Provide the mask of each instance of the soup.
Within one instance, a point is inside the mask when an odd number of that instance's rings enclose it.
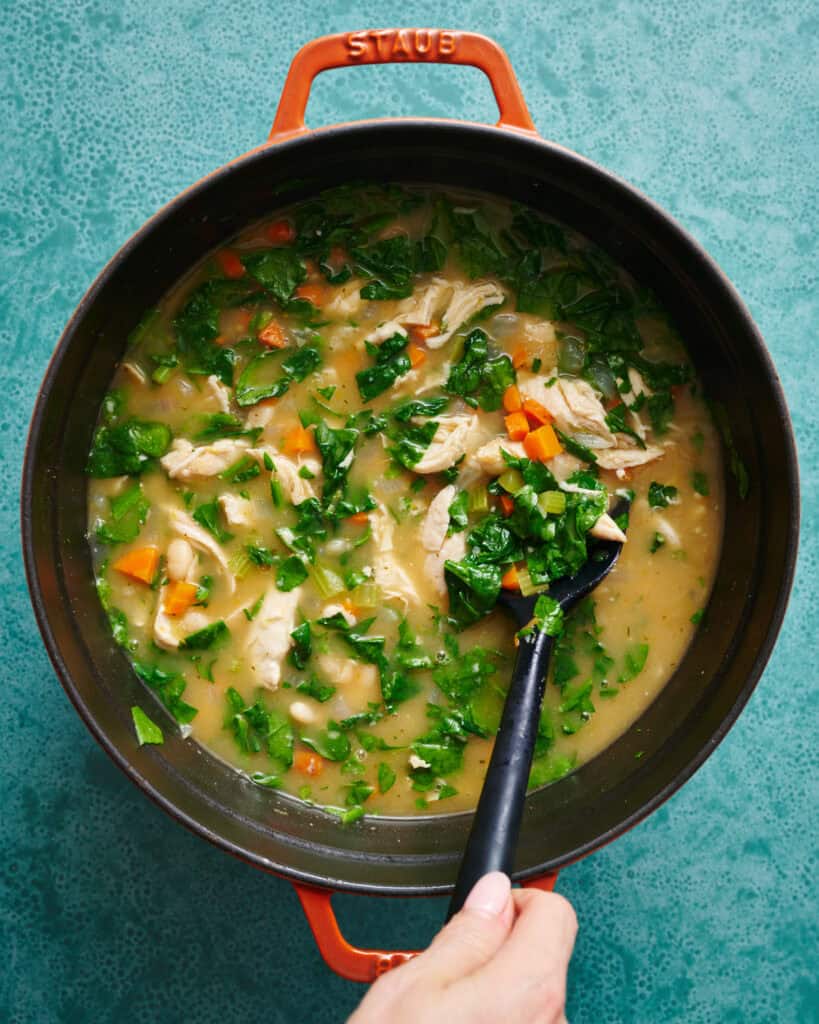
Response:
[[[503,588],[538,596],[534,626],[557,636],[529,785],[552,782],[601,751],[634,722],[678,666],[707,602],[720,546],[723,483],[719,441],[683,345],[656,299],[581,236],[528,210],[483,195],[403,186],[344,186],[286,210],[249,229],[195,268],[136,328],[103,405],[88,462],[88,523],[99,593],[113,630],[147,689],[133,716],[139,742],[159,742],[172,723],[259,785],[277,788],[352,822],[365,813],[409,815],[470,809],[477,801],[514,661],[516,628],[496,603]],[[549,581],[578,571],[601,538],[625,542],[612,575],[563,622],[549,594]],[[609,513],[619,497],[629,497],[631,510],[615,519]]]

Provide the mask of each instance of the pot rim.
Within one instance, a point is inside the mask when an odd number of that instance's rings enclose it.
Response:
[[[758,328],[731,281],[697,241],[674,218],[640,190],[588,158],[529,131],[448,119],[410,117],[366,120],[324,127],[265,143],[214,169],[164,204],[120,246],[91,283],[64,328],[49,361],[36,397],[25,446],[21,493],[21,524],[24,567],[34,614],[50,660],[65,691],[86,726],[111,759],[153,802],[191,831],[246,862],[295,882],[336,891],[402,896],[447,894],[453,884],[380,885],[334,879],[273,862],[219,835],[183,810],[145,779],[101,727],[81,697],[65,664],[49,621],[44,597],[37,574],[30,511],[35,472],[33,453],[39,441],[48,400],[77,327],[115,270],[159,224],[199,193],[237,170],[276,153],[310,148],[314,140],[344,136],[353,144],[355,136],[376,130],[393,136],[413,128],[485,135],[537,151],[554,153],[606,180],[613,187],[633,199],[671,229],[677,241],[689,249],[741,319],[765,367],[772,398],[782,424],[786,448],[785,471],[788,494],[792,501],[786,559],[781,571],[776,599],[748,676],[731,707],[709,739],[667,784],[617,825],[564,856],[514,873],[515,881],[528,880],[554,872],[604,846],[643,820],[674,794],[696,772],[724,738],[747,703],[768,662],[780,630],[792,588],[798,549],[800,514],[800,488],[796,446],[792,424],[779,377]]]

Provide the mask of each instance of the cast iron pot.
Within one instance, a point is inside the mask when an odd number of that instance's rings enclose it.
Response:
[[[112,637],[95,592],[86,529],[86,458],[98,409],[129,334],[144,313],[202,255],[277,207],[346,181],[365,179],[468,186],[527,204],[581,230],[658,294],[681,330],[710,398],[723,407],[735,449],[749,472],[750,490],[743,501],[732,478],[727,479],[726,526],[717,579],[704,622],[673,678],[632,729],[580,770],[528,797],[515,870],[517,880],[550,887],[559,868],[602,846],[656,809],[704,762],[736,719],[763,670],[781,623],[792,580],[798,533],[798,477],[793,437],[778,377],[752,319],[726,278],[689,235],[640,193],[597,166],[536,134],[507,57],[494,42],[478,35],[431,30],[393,30],[326,37],[303,47],[292,63],[269,142],[200,181],[157,213],[117,253],[86,294],[60,340],[36,402],[25,461],[22,506],[24,552],[33,605],[50,657],[69,696],[96,739],[138,786],[176,819],[229,852],[294,881],[325,960],[344,976],[367,981],[410,954],[353,949],[341,936],[329,902],[333,890],[398,895],[450,892],[472,816],[468,813],[401,819],[370,817],[347,829],[318,810],[250,783],[164,722],[165,745],[138,748],[128,709],[148,696]],[[313,77],[326,68],[390,61],[432,61],[475,65],[488,74],[502,115],[496,127],[449,121],[386,119],[307,132],[304,114]]]

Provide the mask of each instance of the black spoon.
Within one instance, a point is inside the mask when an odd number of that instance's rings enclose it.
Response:
[[[465,849],[447,916],[447,920],[460,910],[473,886],[485,873],[498,870],[511,875],[523,812],[545,685],[554,639],[537,628],[520,640],[513,674],[485,780]],[[613,541],[597,541],[591,549],[589,559],[576,575],[551,582],[548,592],[566,613],[596,587],[613,568],[620,554],[622,543]],[[526,597],[504,590],[497,604],[509,612],[520,629],[533,620],[537,595]],[[618,516],[630,506],[623,499],[612,512]]]

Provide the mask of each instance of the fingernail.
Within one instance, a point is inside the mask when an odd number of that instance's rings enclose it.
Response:
[[[464,904],[464,908],[494,918],[502,913],[509,899],[511,884],[509,878],[505,874],[496,871],[483,876],[474,886]]]

